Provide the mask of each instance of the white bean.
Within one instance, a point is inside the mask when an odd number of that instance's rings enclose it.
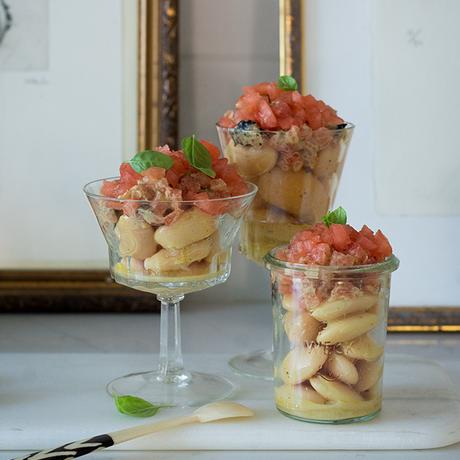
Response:
[[[155,233],[155,241],[165,249],[181,249],[193,243],[201,240],[211,235],[217,229],[217,223],[215,218],[209,214],[202,211],[198,207],[193,207],[186,211],[175,221],[169,225],[164,225],[157,229]]]
[[[318,152],[318,157],[317,162],[314,168],[314,174],[321,179],[326,178],[337,172],[339,164],[340,150],[340,143],[333,143]]]
[[[301,308],[299,304],[298,300],[296,296],[292,294],[284,294],[282,298],[282,305],[285,310],[292,312],[296,312],[301,311]]]
[[[382,398],[382,382],[380,378],[372,387],[365,391],[361,393],[365,400],[381,400]]]
[[[343,354],[349,358],[353,359],[370,361],[374,361],[382,355],[384,350],[383,346],[379,345],[371,338],[367,335],[363,335],[351,341],[342,343],[340,346]]]
[[[144,259],[153,255],[157,250],[157,245],[154,238],[154,231],[151,226],[141,219],[124,215],[121,215],[115,228],[115,233],[119,239],[119,253],[121,257],[131,256],[137,259]]]
[[[332,321],[345,316],[366,311],[378,302],[377,296],[369,295],[362,295],[354,297],[327,301],[315,308],[312,314],[317,320],[325,322]]]
[[[331,381],[327,379],[320,375],[316,375],[310,379],[310,383],[315,390],[322,396],[326,399],[330,401],[355,402],[364,400],[358,393],[348,386],[343,383],[336,381]]]
[[[295,406],[300,408],[302,405],[306,405],[310,402],[318,404],[323,404],[327,401],[309,385],[291,385],[285,384],[278,387],[275,390],[277,402],[284,406],[290,407]]]
[[[374,386],[377,383],[381,376],[383,371],[383,364],[379,361],[370,362],[366,361],[360,361],[357,363],[357,367],[359,375],[359,379],[357,383],[353,386],[357,391],[362,392],[367,390]]]
[[[259,148],[239,145],[235,145],[232,140],[226,147],[225,156],[229,158],[230,162],[235,164],[240,175],[246,178],[253,178],[261,175],[271,170],[276,164],[278,158],[278,154],[272,147],[265,145]]]
[[[291,343],[295,343],[314,342],[321,327],[321,323],[311,316],[313,315],[306,311],[292,312],[288,311],[283,318],[284,327],[287,335]]]
[[[357,383],[359,378],[358,371],[353,363],[348,359],[342,355],[335,353],[331,353],[329,357],[324,366],[325,371],[330,375],[336,378],[344,383],[349,385],[353,385]]]
[[[339,320],[328,323],[326,327],[318,333],[317,342],[325,344],[337,344],[337,343],[351,340],[367,332],[376,326],[378,319],[377,315],[368,313],[362,313]]]
[[[162,249],[154,255],[144,261],[144,266],[146,270],[150,270],[157,274],[170,271],[184,269],[188,267],[192,263],[203,259],[207,257],[212,249],[213,237],[209,237],[180,249]]]
[[[292,349],[285,357],[281,365],[280,375],[284,382],[290,384],[296,384],[304,382],[317,373],[327,359],[327,352],[324,347],[316,345],[306,347],[303,346]]]

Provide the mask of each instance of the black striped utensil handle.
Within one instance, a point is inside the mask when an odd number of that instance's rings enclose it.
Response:
[[[229,418],[250,417],[254,415],[253,411],[243,405],[230,401],[219,401],[210,403],[195,410],[193,414],[160,421],[155,423],[145,424],[104,434],[80,441],[76,441],[69,443],[57,448],[32,453],[12,460],[70,460],[85,455],[94,451],[102,449],[160,431],[188,424],[199,423],[206,423]]]
[[[94,451],[106,448],[114,445],[114,441],[111,436],[107,434],[103,434],[84,440],[72,442],[59,447],[47,450],[34,452],[22,457],[13,459],[11,460],[68,460],[85,455]]]
[[[106,434],[99,435],[88,439],[69,443],[57,448],[31,453],[27,455],[13,459],[11,460],[70,460],[85,455],[94,451],[102,449],[143,436],[159,431],[187,424],[199,422],[199,417],[195,415],[190,415],[161,421],[154,423],[140,425]]]

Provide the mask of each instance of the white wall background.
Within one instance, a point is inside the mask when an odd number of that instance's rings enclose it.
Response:
[[[392,305],[460,305],[460,250],[455,243],[459,225],[458,172],[455,126],[459,107],[458,73],[446,79],[442,76],[459,71],[459,36],[455,20],[460,14],[460,3],[454,0],[346,0],[307,0],[305,12],[306,80],[309,92],[337,107],[342,115],[357,125],[336,201],[348,209],[352,224],[381,228],[389,235],[402,266],[394,275]],[[128,0],[49,0],[49,46],[46,70],[34,71],[0,70],[0,196],[3,211],[0,217],[0,267],[85,267],[106,266],[106,246],[82,193],[81,184],[95,177],[113,175],[126,150],[132,149],[135,124],[126,123],[134,118],[133,85],[123,101],[122,90],[133,74],[123,69],[123,62],[135,62],[130,50],[135,32],[132,18],[122,28],[122,19],[136,2]],[[278,11],[277,0],[189,0],[181,2],[180,136],[195,132],[216,142],[214,123],[234,102],[242,85],[278,77]],[[190,296],[192,302],[269,300],[267,273],[236,254],[231,279],[224,285]],[[426,91],[438,127],[448,126],[439,142],[432,143],[433,155],[424,151],[418,162],[411,145],[419,113],[426,124]],[[453,206],[442,208],[442,217],[423,205],[415,210],[397,198],[409,196],[403,182],[406,177],[408,185],[425,181],[431,203],[448,198]],[[405,125],[412,114],[408,130],[390,130]],[[435,60],[427,78],[428,58]],[[397,101],[404,101],[403,109],[393,109]],[[433,125],[419,128],[425,132],[433,131]],[[408,109],[407,89],[413,90]],[[390,168],[400,172],[393,181]],[[432,172],[437,188],[429,181]],[[456,182],[440,189],[441,183]],[[412,81],[406,80],[409,69]],[[384,168],[385,176],[377,174]]]
[[[195,133],[214,142],[218,142],[215,124],[225,111],[232,107],[240,94],[242,86],[258,82],[277,79],[279,75],[278,0],[187,0],[180,3],[180,92],[179,133],[180,137]],[[190,295],[189,302],[233,302],[269,300],[268,282],[265,270],[248,261],[235,250],[231,277],[225,284],[202,292]]]
[[[48,51],[45,69],[38,71],[28,70],[0,71],[0,200],[2,204],[0,219],[0,268],[58,267],[90,267],[106,265],[106,249],[102,236],[82,191],[83,184],[95,178],[115,175],[122,156],[122,0],[50,0],[48,8]],[[9,1],[14,20],[21,21],[14,8],[21,0]]]
[[[306,69],[308,90],[338,108],[344,117],[357,125],[336,201],[348,209],[352,224],[359,225],[365,222],[373,228],[382,228],[389,237],[401,262],[400,270],[394,273],[391,304],[396,305],[460,305],[460,248],[456,242],[459,227],[458,204],[460,198],[448,181],[459,181],[460,169],[455,125],[459,109],[459,82],[460,34],[456,21],[460,14],[460,2],[447,0],[372,0],[308,0],[305,16],[307,54]],[[450,189],[447,196],[458,203],[448,213],[444,207],[436,217],[429,207],[417,206],[416,212],[403,212],[401,202],[415,189],[428,191],[438,202],[446,198],[446,191],[432,185],[444,182]],[[381,202],[394,203],[394,210],[385,214],[377,211],[377,189]],[[419,46],[412,45],[410,31],[422,30],[418,35],[423,43]],[[418,134],[431,142],[425,147],[412,138]],[[394,171],[395,181],[390,173],[383,181],[379,169],[384,166],[387,171]],[[446,67],[457,75],[446,76]],[[418,156],[413,150],[415,144],[421,149]],[[414,186],[416,182],[424,180],[422,187]],[[408,58],[412,59],[412,66],[407,65]],[[428,79],[426,67],[431,67]],[[426,200],[422,193],[418,199]]]
[[[180,2],[180,111],[179,136],[183,137],[197,131],[202,137],[217,141],[215,124],[225,111],[232,107],[240,94],[242,86],[260,81],[273,80],[279,76],[278,15],[278,0],[187,0]]]
[[[460,51],[458,45],[460,38],[456,21],[460,13],[460,2],[453,0],[371,0],[308,0],[304,11],[305,67],[304,71],[308,91],[337,108],[342,116],[357,125],[336,201],[348,210],[352,224],[359,226],[365,223],[374,228],[382,228],[389,237],[401,262],[401,268],[394,274],[391,304],[405,306],[460,305],[460,249],[455,242],[460,223],[459,210],[460,158],[456,141],[456,125],[459,111]],[[235,259],[232,276],[226,285],[196,296],[200,300],[243,299],[268,300],[266,276],[261,269],[247,262],[239,254]],[[196,130],[205,132],[209,127],[209,119],[197,118],[195,122]],[[200,55],[206,47],[206,39],[195,43],[195,54]],[[206,112],[225,101],[211,99],[207,105]],[[231,100],[240,92],[229,86],[234,93],[224,97]],[[256,60],[245,64],[257,69]],[[259,80],[270,79],[266,73]],[[232,44],[228,43],[227,52],[231,52]],[[239,71],[246,77],[248,69]],[[242,83],[253,82],[248,78]]]

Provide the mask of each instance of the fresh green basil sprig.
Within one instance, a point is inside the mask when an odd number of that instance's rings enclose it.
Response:
[[[346,224],[347,222],[347,214],[344,208],[343,207],[339,207],[334,210],[327,213],[322,219],[323,223],[328,227],[332,224]]]
[[[209,152],[204,145],[199,142],[193,134],[192,136],[186,137],[182,139],[181,143],[183,151],[190,165],[212,178],[216,177],[216,173],[212,168],[212,158]]]
[[[127,395],[114,396],[114,398],[116,407],[120,413],[136,417],[150,417],[156,415],[161,408],[171,407],[173,406],[161,405],[156,405],[149,402],[141,398],[135,396]]]
[[[161,152],[157,151],[146,150],[139,152],[128,162],[137,173],[140,173],[148,168],[153,167],[163,168],[167,170],[173,166],[173,159],[169,156]]]
[[[279,77],[277,85],[280,89],[288,91],[294,91],[298,89],[298,84],[294,77],[293,77],[289,75],[283,75]]]

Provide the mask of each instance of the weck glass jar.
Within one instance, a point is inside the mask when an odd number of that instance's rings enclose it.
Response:
[[[389,301],[391,273],[398,268],[399,261],[393,254],[381,263],[347,267],[306,265],[287,262],[276,257],[279,247],[266,254],[265,261],[271,275],[274,327],[274,378],[276,407],[282,413],[297,420],[320,423],[345,423],[369,420],[375,417],[381,410],[382,400],[383,361]]]

